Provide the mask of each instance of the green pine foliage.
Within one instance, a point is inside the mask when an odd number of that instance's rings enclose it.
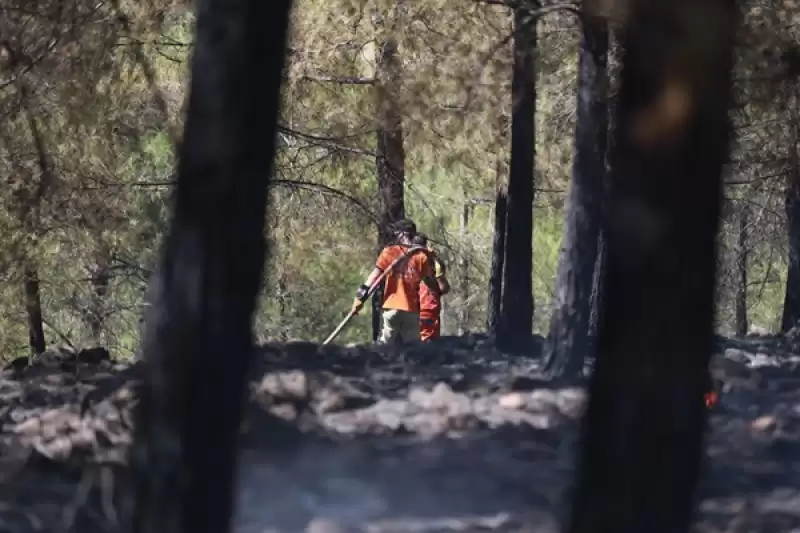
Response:
[[[448,269],[453,292],[445,298],[444,333],[484,330],[493,227],[495,178],[508,172],[511,64],[510,15],[506,7],[479,2],[363,0],[296,0],[288,66],[285,75],[278,153],[270,195],[268,273],[255,326],[259,339],[322,340],[348,312],[354,291],[374,264],[377,237],[376,124],[374,77],[383,45],[390,36],[398,41],[403,73],[394,92],[403,115],[406,211],[433,240]],[[122,0],[102,5],[76,0],[72,19],[58,26],[49,15],[59,2],[39,2],[27,20],[15,19],[14,10],[0,10],[12,44],[28,57],[39,58],[31,67],[13,63],[8,51],[0,54],[0,134],[0,236],[0,360],[29,353],[22,271],[25,264],[36,266],[48,345],[105,345],[118,357],[131,357],[138,347],[143,296],[169,217],[169,198],[175,170],[174,145],[180,140],[192,36],[192,16],[186,3],[173,0]],[[786,278],[786,217],[783,211],[783,189],[797,145],[785,108],[796,99],[792,85],[785,82],[777,54],[764,54],[794,36],[798,6],[775,7],[749,3],[738,68],[737,95],[740,105],[731,113],[738,137],[729,175],[727,218],[720,235],[719,325],[729,332],[733,323],[736,210],[750,206],[748,308],[751,323],[774,330],[779,325]],[[546,332],[559,250],[564,202],[571,175],[578,41],[577,19],[568,11],[551,10],[538,21],[536,183],[534,246],[535,331]],[[362,312],[341,335],[338,342],[366,342],[370,335],[369,312]],[[42,194],[37,194],[43,179],[42,154],[51,179]],[[465,203],[473,204],[465,232],[460,225]],[[37,150],[31,123],[38,128],[43,148]]]

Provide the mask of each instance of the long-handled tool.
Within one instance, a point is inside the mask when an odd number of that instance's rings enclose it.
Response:
[[[370,298],[383,281],[388,274],[393,270],[396,265],[416,251],[425,250],[424,247],[415,246],[408,249],[400,256],[391,263],[388,268],[383,271],[374,281],[370,287],[364,299],[365,301]],[[358,311],[359,310],[353,308],[331,334],[323,341],[322,345],[326,345],[333,341],[342,330]]]

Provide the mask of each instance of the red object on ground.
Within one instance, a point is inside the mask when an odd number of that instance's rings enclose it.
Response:
[[[705,403],[707,408],[711,409],[715,407],[719,402],[719,395],[717,391],[711,391],[705,393]]]

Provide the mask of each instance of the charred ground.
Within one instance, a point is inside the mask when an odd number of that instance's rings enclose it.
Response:
[[[551,381],[538,377],[539,355],[508,358],[479,336],[444,338],[434,344],[396,351],[370,346],[320,348],[307,342],[260,346],[250,378],[250,399],[242,432],[237,531],[487,531],[555,531],[572,477],[577,429],[585,398],[584,380]],[[142,373],[140,364],[115,363],[101,349],[77,354],[49,352],[30,365],[9,365],[0,377],[2,465],[0,495],[0,528],[4,531],[117,531],[117,497],[128,479],[125,458],[131,438],[131,412]],[[800,526],[800,345],[789,337],[738,340],[720,339],[711,372],[723,385],[722,403],[712,415],[708,442],[709,472],[702,480],[699,531],[793,531]],[[278,431],[263,432],[266,413],[275,414],[283,421]]]

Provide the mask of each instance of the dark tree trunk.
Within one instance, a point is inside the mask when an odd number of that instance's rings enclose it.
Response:
[[[747,297],[748,275],[748,252],[747,244],[748,222],[748,206],[742,205],[738,214],[738,225],[736,255],[737,275],[737,279],[735,301],[735,316],[736,336],[743,337],[748,333],[748,318]]]
[[[280,327],[277,337],[282,341],[287,341],[289,336],[286,324],[287,318],[287,301],[290,297],[288,286],[286,271],[286,264],[288,261],[288,255],[286,259],[282,260],[277,268],[276,294],[278,309],[277,308]],[[282,247],[285,254],[290,250],[291,242],[288,231],[283,231]]]
[[[792,149],[790,154],[791,172],[787,180],[785,191],[785,207],[787,219],[788,235],[788,260],[784,304],[781,323],[781,332],[786,333],[797,326],[800,321],[800,105],[797,101],[800,97],[796,80],[790,80],[789,107],[791,111]]]
[[[144,45],[141,41],[132,41],[129,48],[134,60],[141,70],[152,98],[152,102],[159,115],[162,127],[166,129],[174,149],[178,147],[179,135],[170,118],[166,94],[158,82],[158,75],[155,65],[147,57]],[[132,34],[135,30],[131,27],[129,15],[125,11],[118,0],[113,0],[112,5],[117,14],[116,21],[120,23],[125,33]]]
[[[108,264],[103,264],[99,263],[94,266],[90,281],[92,288],[92,294],[89,315],[89,324],[90,334],[94,342],[98,345],[101,341],[106,317],[106,303],[108,296],[110,278]]]
[[[400,81],[400,63],[396,39],[390,38],[384,43],[378,63],[376,78],[376,90],[378,117],[377,148],[377,166],[378,188],[381,205],[380,220],[380,242],[385,245],[391,241],[393,237],[388,231],[390,224],[405,216],[404,193],[405,169],[404,165],[405,157],[401,111],[398,107],[398,88]]]
[[[499,318],[501,309],[502,287],[505,253],[507,195],[505,189],[498,189],[496,194],[494,218],[494,232],[492,246],[492,258],[489,284],[487,330],[492,339],[497,339]]]
[[[611,155],[610,193],[605,228],[607,263],[598,337],[598,355],[579,449],[577,478],[568,533],[683,533],[689,529],[702,461],[707,412],[703,400],[709,381],[708,367],[714,344],[713,323],[717,236],[723,165],[728,156],[728,109],[731,80],[732,46],[737,12],[733,0],[674,0],[670,2],[635,0],[627,5],[622,83],[617,110],[615,145]]]
[[[608,177],[611,171],[610,154],[614,146],[616,105],[620,82],[621,60],[621,52],[619,43],[615,32],[609,30],[608,37],[608,50],[606,67],[608,84],[607,111],[607,128],[605,154],[605,171],[600,200],[600,217],[602,222],[606,209],[609,190]],[[589,330],[590,356],[593,364],[597,349],[597,337],[600,311],[603,309],[605,272],[606,268],[606,248],[603,227],[601,222],[598,238],[597,260],[594,269],[594,276],[591,299],[591,308]]]
[[[796,173],[789,180],[786,187],[786,197],[785,201],[788,230],[788,263],[785,295],[781,326],[781,331],[785,333],[797,326],[800,321],[800,174]]]
[[[264,230],[268,183],[271,177],[277,114],[290,6],[290,0],[240,0],[232,2],[196,0],[196,43],[191,63],[190,93],[183,140],[180,146],[173,214],[156,277],[156,300],[147,317],[144,348],[147,377],[139,392],[134,441],[129,458],[134,479],[134,506],[124,510],[135,532],[221,533],[228,530],[234,502],[235,458],[248,369],[253,348],[252,321],[262,278],[266,248]],[[279,439],[283,426],[268,414],[270,438]]]
[[[89,280],[91,288],[90,302],[86,310],[86,320],[92,340],[96,345],[101,344],[103,331],[107,312],[106,308],[109,295],[110,279],[110,255],[108,247],[98,238],[97,247],[95,251],[95,260],[89,269]]]
[[[375,89],[378,125],[377,132],[377,166],[378,190],[380,201],[380,216],[378,232],[378,251],[392,242],[394,238],[389,230],[392,223],[405,217],[404,189],[405,173],[405,161],[404,142],[401,111],[398,106],[401,66],[396,39],[391,35],[383,44],[377,64]],[[379,290],[372,298],[372,327],[373,341],[377,340],[380,331],[381,309],[383,291]]]
[[[544,368],[549,375],[577,375],[582,372],[584,359],[590,350],[590,319],[595,266],[598,260],[598,240],[600,232],[600,205],[605,174],[606,142],[608,127],[607,73],[608,33],[604,20],[584,17],[580,45],[576,130],[572,183],[567,203],[550,328],[544,351]]]
[[[383,286],[382,284],[373,294],[371,298],[372,310],[371,317],[372,339],[373,342],[377,342],[381,329],[381,319],[383,295],[384,295]]]
[[[498,324],[501,308],[502,285],[505,255],[506,222],[507,206],[507,193],[505,184],[504,167],[499,161],[497,165],[495,192],[494,223],[492,247],[492,258],[489,282],[486,329],[489,336],[496,341],[498,332]]]
[[[462,303],[459,315],[458,335],[462,335],[467,331],[470,315],[469,311],[470,285],[469,271],[470,267],[469,254],[464,247],[466,242],[468,226],[470,217],[470,211],[472,207],[467,199],[462,208],[462,214],[460,224],[460,238],[462,245],[462,252],[459,261],[459,269],[461,273],[461,277],[459,285],[460,298]]]
[[[30,132],[32,142],[37,158],[37,164],[39,168],[39,179],[35,187],[22,193],[19,205],[19,216],[30,244],[24,252],[23,285],[29,335],[29,346],[33,356],[45,351],[46,343],[43,328],[43,314],[38,266],[34,258],[39,237],[43,232],[41,217],[42,205],[46,198],[53,183],[53,175],[46,150],[44,137],[34,113],[31,92],[25,82],[20,87],[23,109]]]
[[[24,278],[23,282],[29,337],[29,345],[32,357],[46,351],[46,344],[43,327],[43,318],[38,270],[32,261],[26,261],[23,273]]]
[[[512,79],[512,111],[510,168],[507,201],[506,240],[502,303],[499,324],[498,346],[505,351],[517,351],[525,349],[529,345],[532,333],[534,308],[532,278],[532,258],[534,178],[536,80],[535,63],[536,33],[536,20],[528,10],[519,6],[514,12],[514,55]]]
[[[589,332],[590,354],[594,355],[596,351],[596,343],[599,320],[599,313],[603,306],[603,285],[602,280],[604,279],[606,262],[605,241],[602,231],[598,237],[598,243],[597,260],[594,269],[594,273],[592,285],[591,304],[591,310],[589,320]]]

